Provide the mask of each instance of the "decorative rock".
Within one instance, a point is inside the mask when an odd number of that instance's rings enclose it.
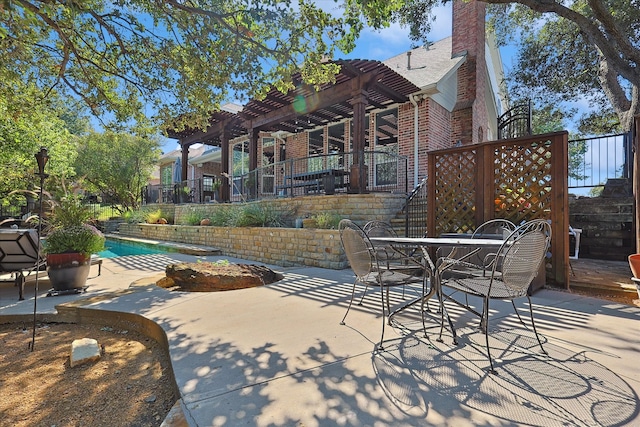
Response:
[[[70,366],[73,367],[83,364],[98,361],[100,358],[100,349],[97,340],[89,338],[83,338],[72,341],[70,360]]]
[[[265,266],[245,264],[235,264],[223,265],[203,262],[205,263],[187,263],[171,264],[166,267],[166,274],[167,280],[163,283],[178,286],[185,291],[196,291],[207,292],[231,290],[260,286],[281,280],[283,276],[274,272]]]
[[[207,226],[211,224],[211,223],[210,219],[206,218],[200,221],[200,225],[203,226]]]
[[[157,224],[161,224],[163,225],[168,224],[168,223],[167,219],[163,218],[159,218],[157,221]]]

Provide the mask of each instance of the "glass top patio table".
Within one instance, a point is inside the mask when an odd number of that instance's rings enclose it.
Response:
[[[459,246],[484,247],[498,247],[506,242],[501,239],[488,239],[484,238],[472,239],[468,237],[421,237],[417,238],[403,237],[370,237],[371,242],[375,245],[375,243],[384,243],[394,245],[410,246],[420,248],[433,273],[435,272],[435,265],[428,252],[427,247],[446,246],[456,247]]]
[[[501,247],[505,242],[505,240],[499,239],[488,239],[484,238],[472,239],[466,235],[459,237],[420,237],[416,238],[406,237],[369,237],[370,241],[375,245],[376,243],[418,248],[420,249],[423,257],[427,262],[429,266],[428,272],[430,276],[430,282],[429,291],[425,294],[414,299],[389,314],[389,322],[394,315],[419,302],[423,303],[430,298],[436,293],[437,287],[433,285],[436,272],[436,267],[429,253],[429,247],[449,246],[453,248],[450,256],[454,255],[456,247],[473,247],[477,248],[486,247]]]

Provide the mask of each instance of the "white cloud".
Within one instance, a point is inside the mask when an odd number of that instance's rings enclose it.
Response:
[[[337,54],[338,58],[366,59],[377,60],[384,60],[399,54],[409,49],[411,45],[411,41],[409,38],[409,29],[394,22],[390,27],[378,31],[370,28],[365,28],[362,32],[354,51],[346,55]],[[428,35],[428,39],[435,42],[451,35],[452,27],[451,4],[444,5],[433,9],[436,20],[432,24],[432,29]]]

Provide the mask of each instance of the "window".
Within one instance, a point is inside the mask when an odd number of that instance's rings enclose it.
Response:
[[[213,192],[214,190],[213,186],[215,179],[213,176],[205,175],[203,177],[203,191],[208,192]]]
[[[275,151],[275,138],[271,137],[262,138],[262,192],[266,194],[275,194],[274,175]]]
[[[161,173],[161,184],[164,185],[171,185],[172,183],[172,178],[173,174],[171,165],[162,168]]]
[[[345,123],[340,123],[329,126],[328,131],[328,153],[330,156],[328,160],[328,165],[330,168],[339,169],[344,168],[344,157],[343,153],[345,152]]]
[[[314,171],[323,169],[322,164],[324,159],[320,156],[323,154],[324,142],[324,129],[318,129],[308,133],[309,137],[308,148],[308,171]]]
[[[375,149],[376,153],[374,157],[374,181],[376,186],[383,185],[392,185],[397,183],[397,172],[398,138],[398,131],[397,127],[398,117],[398,111],[396,107],[376,114],[375,133]]]
[[[237,143],[233,145],[232,154],[232,166],[233,188],[233,194],[238,196],[242,191],[242,175],[249,173],[249,164],[248,141],[242,141],[244,142]]]

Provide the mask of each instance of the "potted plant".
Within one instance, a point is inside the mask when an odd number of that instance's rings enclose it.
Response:
[[[49,218],[49,230],[43,242],[43,250],[46,255],[48,276],[54,291],[65,291],[81,289],[85,287],[91,263],[91,255],[104,249],[105,239],[101,232],[92,225],[88,224],[90,213],[89,209],[81,203],[80,199],[76,197],[67,197],[54,207]]]

